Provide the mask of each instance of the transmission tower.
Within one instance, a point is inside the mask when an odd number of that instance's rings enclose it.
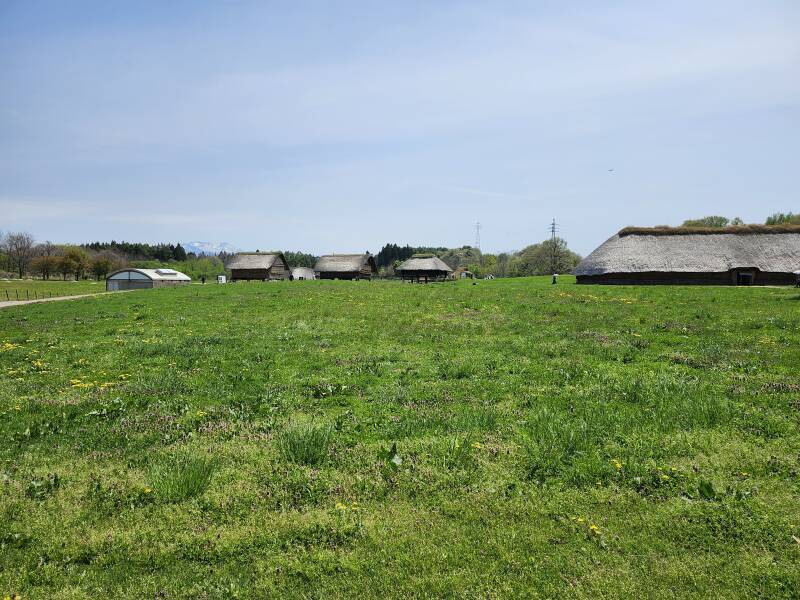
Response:
[[[559,229],[557,224],[555,218],[553,218],[549,228],[551,235],[551,273],[555,275],[557,266],[557,251],[556,234]]]
[[[480,234],[481,226],[480,222],[476,222],[476,229],[475,246],[479,251],[481,246],[480,238]]]

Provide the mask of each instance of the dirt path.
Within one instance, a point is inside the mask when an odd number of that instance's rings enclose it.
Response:
[[[10,301],[0,301],[0,309],[14,306],[31,304],[55,301],[70,300],[116,293],[120,292],[100,292],[95,293],[85,294],[36,299],[32,300]],[[131,290],[122,290],[126,292]]]

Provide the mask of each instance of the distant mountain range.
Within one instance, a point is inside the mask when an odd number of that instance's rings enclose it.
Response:
[[[221,252],[234,253],[238,251],[238,248],[231,244],[226,242],[218,243],[196,241],[182,244],[187,253],[193,253],[199,255],[217,255]]]

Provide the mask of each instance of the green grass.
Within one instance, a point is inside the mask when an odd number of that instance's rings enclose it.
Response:
[[[535,278],[421,285],[329,281],[182,287],[8,308],[0,311],[0,593],[30,598],[163,597],[632,597],[796,597],[800,577],[800,293],[786,288],[598,287]]]
[[[70,280],[64,281],[60,279],[40,280],[24,279],[26,280],[0,280],[0,301],[14,300],[18,298],[22,300],[51,295],[56,296],[96,293],[105,291],[105,281],[92,281],[88,280],[76,281]]]
[[[151,466],[149,473],[149,478],[151,485],[146,493],[155,493],[156,497],[169,502],[180,502],[201,495],[209,485],[214,469],[214,462],[207,458],[188,455],[180,455],[161,459]]]
[[[283,431],[278,437],[278,447],[282,456],[286,461],[304,465],[315,466],[321,465],[327,460],[330,446],[332,426],[316,426],[312,424],[291,426]]]

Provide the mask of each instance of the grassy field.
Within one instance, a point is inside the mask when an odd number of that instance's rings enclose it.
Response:
[[[105,281],[81,281],[52,279],[47,281],[41,280],[0,280],[0,301],[32,299],[36,297],[51,296],[75,295],[101,292],[105,292]]]
[[[380,282],[316,282],[191,286],[11,308],[0,311],[0,591],[32,598],[488,597],[667,598],[797,597],[800,584],[800,294],[792,289],[551,286],[545,278],[420,285]]]

